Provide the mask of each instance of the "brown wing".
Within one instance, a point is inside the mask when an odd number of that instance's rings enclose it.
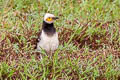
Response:
[[[42,39],[40,37],[41,33],[41,30],[38,34],[37,42],[38,42]]]
[[[41,31],[37,33],[38,38],[36,40],[35,50],[37,47],[37,43],[40,42],[41,38],[40,39],[41,32]]]

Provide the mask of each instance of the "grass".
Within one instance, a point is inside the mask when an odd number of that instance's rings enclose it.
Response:
[[[103,0],[105,1],[97,0],[24,0],[0,0],[0,79],[3,80],[119,80],[120,78],[120,15],[120,0]],[[39,53],[34,50],[35,45],[35,41],[37,37],[37,34],[41,28],[43,17],[46,12],[52,13],[60,18],[60,19],[55,22],[55,25],[59,34],[60,45],[58,49],[50,59],[45,53],[41,55],[43,55],[43,59],[41,61],[38,57]]]

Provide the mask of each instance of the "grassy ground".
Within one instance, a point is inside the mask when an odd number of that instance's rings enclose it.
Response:
[[[0,0],[0,80],[119,80],[120,78],[120,0],[24,0]],[[34,50],[35,45],[35,41],[37,37],[37,34],[41,28],[43,17],[46,12],[52,13],[60,18],[60,19],[55,22],[55,25],[59,34],[60,45],[58,49],[50,59],[46,54],[47,53],[42,54],[44,58],[40,61],[39,57],[39,53]]]

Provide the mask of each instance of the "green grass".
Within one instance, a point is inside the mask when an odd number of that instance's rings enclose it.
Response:
[[[9,0],[0,0],[0,80],[116,80],[120,79],[120,0],[63,0]],[[38,57],[39,53],[34,50],[35,45],[35,41],[37,37],[37,33],[40,31],[43,19],[43,17],[46,12],[52,13],[60,18],[55,23],[55,25],[59,34],[60,45],[58,49],[50,59],[45,53],[41,55],[43,55],[43,59],[41,61]]]

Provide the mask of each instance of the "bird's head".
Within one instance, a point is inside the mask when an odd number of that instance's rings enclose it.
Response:
[[[48,13],[46,13],[44,17],[44,21],[48,23],[49,24],[53,23],[57,18],[58,20],[58,17],[56,17],[52,14]]]

